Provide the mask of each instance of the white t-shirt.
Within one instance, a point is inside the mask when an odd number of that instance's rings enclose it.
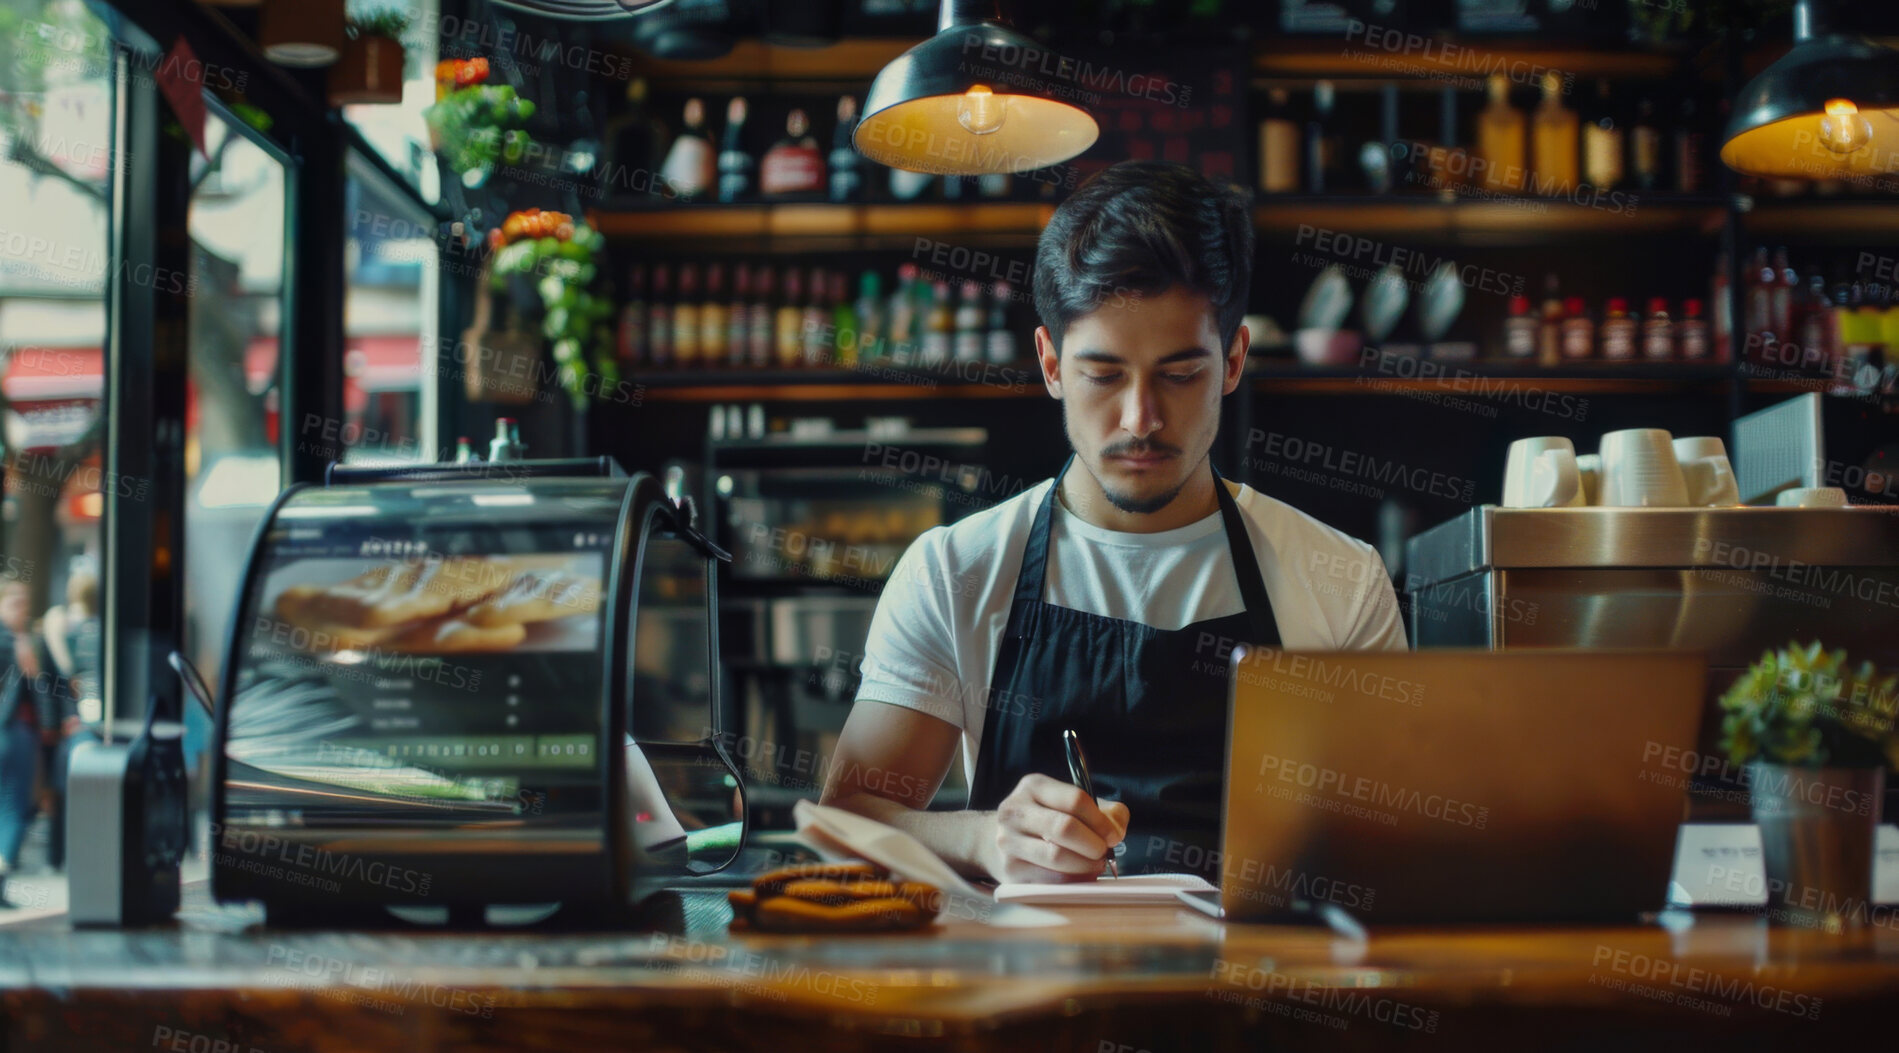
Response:
[[[962,729],[966,774],[973,780],[992,674],[1035,513],[1052,479],[980,513],[924,533],[910,546],[889,577],[869,629],[857,698],[904,706],[937,717]],[[1219,511],[1184,527],[1157,533],[1127,533],[1097,527],[1071,514],[1058,499],[1052,511],[1045,602],[1168,630],[1241,612],[1244,607]],[[1260,566],[1284,650],[1407,649],[1408,645],[1390,577],[1375,549],[1249,486],[1230,484]]]

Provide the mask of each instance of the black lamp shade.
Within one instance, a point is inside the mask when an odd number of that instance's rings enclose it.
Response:
[[[1074,64],[1007,26],[985,21],[953,24],[893,60],[874,79],[852,142],[863,156],[894,168],[939,174],[975,174],[1030,171],[1078,156],[1098,139],[1098,126],[1086,110],[1070,101],[1087,96],[1087,87],[1072,75]]]
[[[1749,82],[1737,97],[1721,151],[1721,160],[1736,171],[1759,176],[1798,179],[1867,179],[1888,174],[1899,180],[1899,52],[1850,35],[1830,34],[1804,40]]]

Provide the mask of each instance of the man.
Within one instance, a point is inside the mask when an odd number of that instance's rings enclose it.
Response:
[[[1182,870],[1217,846],[1226,718],[1226,657],[1234,641],[1305,650],[1407,647],[1394,592],[1375,550],[1260,492],[1220,480],[1208,457],[1219,424],[1219,399],[1239,385],[1249,339],[1244,325],[1253,245],[1249,206],[1182,165],[1127,161],[1094,176],[1056,210],[1039,241],[1034,279],[1037,354],[1048,392],[1060,402],[1072,457],[1057,478],[916,540],[895,569],[873,618],[856,702],[837,747],[822,800],[907,830],[964,872],[1009,882],[1090,880],[1115,852],[1126,870]],[[926,813],[960,743],[972,792],[966,811]],[[1074,729],[1084,746],[1098,803],[1069,783],[1062,731]]]
[[[41,711],[47,701],[38,688],[42,675],[34,641],[29,631],[29,593],[25,582],[8,580],[0,584],[0,906],[6,906],[4,891],[8,873],[18,868],[20,850],[39,805],[33,793],[37,780],[42,728],[51,727],[50,717]]]

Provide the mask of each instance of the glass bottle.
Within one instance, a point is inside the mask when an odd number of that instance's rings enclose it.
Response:
[[[1542,78],[1542,99],[1535,113],[1532,132],[1532,181],[1535,192],[1549,196],[1566,196],[1573,191],[1579,179],[1578,163],[1579,141],[1578,114],[1563,107],[1561,97],[1564,79],[1562,74],[1550,70]]]
[[[1489,76],[1487,83],[1489,102],[1479,116],[1476,155],[1483,166],[1483,185],[1491,191],[1516,192],[1523,190],[1525,170],[1525,117],[1509,103],[1509,80],[1501,74]]]

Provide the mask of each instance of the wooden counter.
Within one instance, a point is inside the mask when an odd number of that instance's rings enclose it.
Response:
[[[953,919],[921,935],[839,938],[727,935],[722,891],[665,894],[655,903],[653,932],[418,933],[265,931],[255,913],[211,907],[195,887],[178,926],[144,931],[74,931],[58,918],[0,928],[0,1050],[177,1050],[181,1053],[275,1053],[288,1050],[825,1050],[895,1048],[1082,1050],[1098,1053],[1226,1048],[1361,1049],[1398,1045],[1449,1048],[1819,1048],[1842,1037],[1890,1040],[1899,1006],[1899,916],[1850,936],[1765,927],[1752,917],[1705,916],[1670,927],[1378,929],[1362,944],[1306,928],[1224,926],[1179,908],[1070,910],[1068,927],[1004,930]]]

